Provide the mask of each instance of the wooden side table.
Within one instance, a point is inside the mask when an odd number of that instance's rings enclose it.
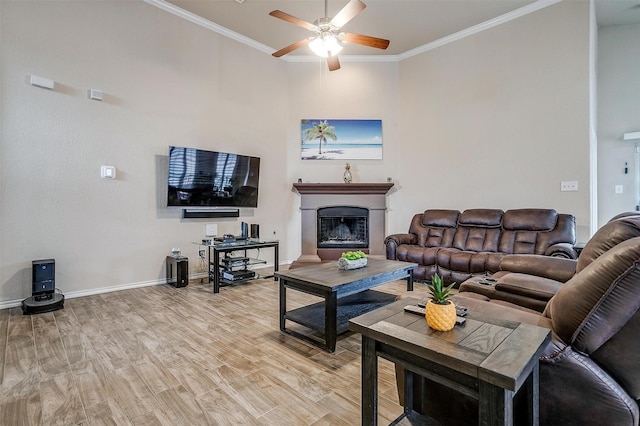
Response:
[[[377,356],[383,357],[405,368],[405,407],[403,417],[416,418],[413,408],[413,375],[422,376],[477,399],[479,403],[479,424],[488,426],[513,425],[513,397],[521,388],[527,395],[529,409],[528,424],[537,425],[539,421],[539,369],[538,358],[551,337],[551,331],[545,328],[468,313],[466,323],[448,332],[438,332],[429,328],[423,316],[404,312],[404,306],[418,303],[418,299],[407,298],[375,311],[360,316],[350,321],[350,330],[362,333],[362,425],[377,425]]]

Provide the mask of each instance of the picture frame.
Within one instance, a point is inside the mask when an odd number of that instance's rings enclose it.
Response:
[[[382,160],[382,120],[372,119],[301,119],[301,160]]]

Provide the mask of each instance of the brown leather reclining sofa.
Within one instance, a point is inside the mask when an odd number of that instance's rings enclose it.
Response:
[[[571,278],[560,284],[541,313],[503,299],[494,299],[488,296],[470,291],[461,292],[453,298],[455,303],[467,307],[469,315],[478,314],[545,327],[552,331],[552,338],[539,359],[539,402],[540,426],[569,425],[620,425],[637,426],[640,420],[640,226],[640,213],[633,212],[617,216],[600,228],[585,246],[581,253]],[[414,399],[414,408],[439,420],[444,424],[458,425],[477,424],[478,401],[453,391],[429,379],[423,379],[413,388],[422,395]],[[519,292],[528,287],[534,292],[543,277],[522,272],[512,272],[519,275]],[[527,406],[515,395],[515,424],[519,424],[518,415],[527,411]],[[529,256],[525,259],[533,264],[547,260],[540,257]],[[533,267],[529,271],[541,271],[545,268]],[[404,388],[399,382],[399,391]]]
[[[492,274],[499,271],[502,258],[509,254],[526,254],[563,257],[573,259],[577,258],[575,247],[575,219],[573,215],[557,213],[554,209],[514,209],[505,211],[498,209],[471,209],[463,211],[431,209],[413,216],[408,233],[393,234],[385,237],[386,259],[419,263],[414,272],[414,278],[420,280],[430,280],[433,274],[438,273],[446,283],[455,282],[459,284],[475,275]]]
[[[605,251],[627,239],[640,236],[638,229],[638,212],[628,212],[616,216],[598,230],[585,246],[577,260],[534,255],[509,255],[502,258],[500,264],[500,270],[492,275],[494,282],[489,283],[477,277],[473,277],[463,282],[458,289],[462,293],[473,293],[466,296],[487,300],[511,302],[516,305],[541,312],[544,311],[549,301],[567,281],[585,268]]]

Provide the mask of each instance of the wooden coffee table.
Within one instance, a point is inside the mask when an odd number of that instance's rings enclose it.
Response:
[[[377,356],[385,358],[404,368],[405,375],[404,388],[404,415],[409,423],[400,418],[391,424],[426,424],[429,420],[412,411],[414,404],[413,385],[414,375],[423,376],[479,400],[479,425],[513,425],[513,395],[522,388],[528,400],[528,424],[537,425],[539,418],[539,356],[550,339],[551,330],[536,326],[489,317],[469,310],[465,324],[447,332],[439,332],[429,328],[424,317],[404,311],[404,306],[417,304],[418,299],[405,298],[380,309],[352,319],[349,329],[362,334],[362,425],[377,425]]]
[[[366,267],[352,270],[338,270],[337,260],[316,265],[275,272],[275,276],[280,280],[279,312],[280,316],[280,330],[331,352],[335,351],[337,336],[349,329],[349,319],[391,303],[395,300],[395,295],[369,290],[372,288],[395,280],[406,279],[408,292],[413,289],[413,269],[418,265],[413,263],[370,258]],[[324,301],[289,311],[286,307],[286,296],[287,288],[321,297]],[[320,332],[322,336],[297,331],[285,328],[287,320],[300,324],[307,328]]]

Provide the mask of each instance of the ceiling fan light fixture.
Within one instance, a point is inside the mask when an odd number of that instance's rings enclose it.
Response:
[[[309,46],[316,55],[321,57],[326,58],[330,55],[335,57],[343,48],[342,44],[336,36],[330,33],[322,33],[309,42]]]

